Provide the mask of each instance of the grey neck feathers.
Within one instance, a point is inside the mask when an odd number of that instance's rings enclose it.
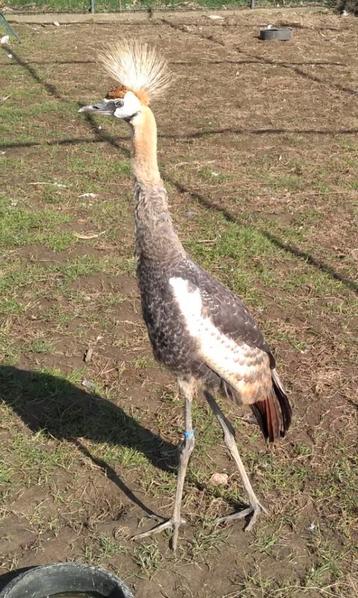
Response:
[[[136,248],[139,258],[167,262],[185,256],[185,251],[174,229],[167,203],[167,195],[159,171],[157,161],[157,136],[155,118],[149,107],[145,107],[132,121],[133,131],[133,146],[134,150],[133,165],[135,180],[134,196],[135,200]]]
[[[170,262],[184,257],[185,253],[184,249],[174,229],[171,217],[168,208],[166,191],[162,184],[151,187],[142,185],[136,181],[134,194],[135,198],[135,219],[136,241],[136,251],[139,258],[141,258],[163,262]]]

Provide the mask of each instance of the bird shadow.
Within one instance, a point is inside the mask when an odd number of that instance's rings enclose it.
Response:
[[[52,438],[69,441],[106,474],[109,479],[134,503],[142,509],[150,516],[158,516],[145,505],[128,487],[118,473],[102,459],[95,457],[83,443],[83,438],[94,442],[103,443],[135,449],[145,455],[154,466],[164,471],[175,471],[177,466],[177,448],[141,425],[121,408],[98,394],[90,393],[59,377],[45,373],[24,370],[11,366],[0,366],[0,399],[16,413],[33,433],[41,432]]]
[[[163,471],[176,473],[178,463],[177,448],[140,424],[117,405],[95,393],[89,393],[66,380],[48,373],[23,370],[13,366],[0,365],[0,400],[14,411],[33,433],[41,432],[52,438],[69,442],[104,473],[127,497],[130,501],[138,506],[151,518],[160,519],[159,515],[142,502],[126,484],[118,472],[103,459],[94,455],[84,443],[85,439],[99,443],[108,443],[114,446],[122,446],[140,451],[156,467]],[[210,489],[189,472],[187,477],[189,484],[194,486],[199,490],[213,494]],[[226,502],[236,508],[241,505],[240,499],[227,498]]]

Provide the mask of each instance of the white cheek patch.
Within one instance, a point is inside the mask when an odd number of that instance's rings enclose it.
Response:
[[[129,118],[135,114],[141,109],[141,105],[140,101],[134,93],[129,91],[123,96],[123,105],[115,110],[114,116],[118,118]]]
[[[193,286],[189,281],[182,278],[171,277],[169,281],[181,313],[184,319],[188,333],[196,341],[199,355],[208,366],[239,391],[245,384],[243,378],[253,376],[257,370],[257,365],[250,365],[246,360],[254,354],[264,353],[257,348],[250,347],[244,343],[239,345],[232,339],[221,332],[213,323],[210,318],[202,314],[202,301],[199,288]]]

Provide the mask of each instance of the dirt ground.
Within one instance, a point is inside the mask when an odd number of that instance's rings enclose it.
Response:
[[[357,20],[315,10],[243,11],[216,21],[202,15],[155,18],[152,22],[54,26],[16,25],[22,43],[1,48],[0,109],[4,131],[0,144],[1,187],[0,192],[0,394],[0,588],[13,570],[49,562],[76,560],[107,567],[125,580],[138,597],[247,597],[354,596],[358,589],[354,545],[357,539],[356,398],[356,346],[355,339],[357,240],[356,222],[358,131],[357,96],[358,81]],[[141,318],[135,272],[128,131],[125,124],[78,114],[78,106],[102,98],[111,83],[95,61],[99,44],[133,36],[155,43],[167,58],[176,79],[167,95],[153,107],[158,122],[160,163],[176,225],[186,248],[197,260],[242,296],[258,320],[276,354],[278,366],[294,408],[294,422],[286,438],[277,447],[266,447],[257,429],[234,404],[221,403],[236,428],[239,448],[256,490],[270,514],[259,519],[253,531],[245,534],[243,521],[224,528],[213,525],[214,518],[246,502],[239,476],[226,454],[221,435],[205,405],[199,401],[194,413],[197,442],[185,489],[183,512],[188,524],[182,531],[177,555],[169,551],[167,534],[134,543],[132,533],[151,527],[155,515],[167,516],[171,512],[175,490],[176,448],[183,430],[182,407],[173,378],[154,362]],[[257,39],[259,28],[270,23],[292,26],[294,39],[287,43],[263,43]],[[228,474],[228,486],[214,486],[210,477],[216,472]]]

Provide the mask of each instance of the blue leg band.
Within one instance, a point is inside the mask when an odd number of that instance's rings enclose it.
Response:
[[[194,435],[194,430],[192,431],[184,431],[183,435],[184,437],[184,439],[189,439],[193,438],[195,434]]]

